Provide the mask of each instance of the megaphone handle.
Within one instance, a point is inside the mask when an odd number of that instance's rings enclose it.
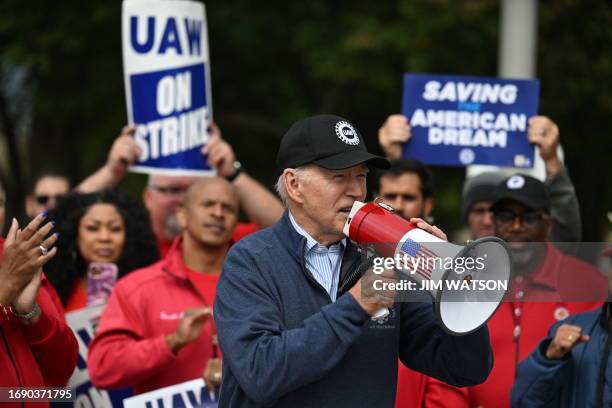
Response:
[[[382,319],[388,316],[390,313],[388,308],[381,308],[375,312],[371,317],[373,320]]]

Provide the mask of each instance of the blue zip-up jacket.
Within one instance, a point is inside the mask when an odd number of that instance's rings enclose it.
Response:
[[[386,322],[374,322],[350,294],[339,292],[335,303],[306,268],[303,255],[305,239],[294,230],[285,211],[284,216],[272,227],[246,237],[233,246],[228,255],[217,288],[214,312],[220,346],[223,352],[223,378],[219,407],[394,407],[398,357],[409,367],[457,386],[475,385],[483,382],[491,371],[493,359],[487,327],[482,328],[469,335],[456,337],[447,334],[439,327],[430,299],[425,302],[396,303]],[[339,288],[360,263],[360,256],[355,247],[348,243],[342,262]]]
[[[598,387],[603,387],[603,407],[612,407],[612,361],[610,361],[610,344],[604,357],[604,352],[609,335],[606,319],[602,318],[602,313],[608,305],[593,311],[579,314],[570,317],[551,326],[548,337],[544,339],[533,353],[518,366],[516,380],[512,390],[511,401],[513,407],[529,408],[536,407],[548,407],[571,408],[596,407]],[[551,360],[546,358],[546,351],[558,328],[561,324],[570,324],[582,327],[582,333],[590,336],[590,340],[577,344],[562,360]],[[605,358],[606,367],[604,373],[600,373],[602,359]]]

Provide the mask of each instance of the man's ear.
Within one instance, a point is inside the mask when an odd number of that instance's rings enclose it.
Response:
[[[176,212],[176,218],[178,223],[182,230],[186,230],[188,223],[188,218],[186,212],[186,210],[184,206],[180,206],[175,210]]]
[[[150,211],[151,211],[151,196],[152,192],[150,188],[148,186],[143,189],[142,197],[143,203],[146,209]]]
[[[296,175],[294,169],[285,169],[283,173],[283,180],[285,184],[285,189],[287,193],[288,198],[298,203],[303,203],[304,199],[303,200],[302,188],[303,180],[300,180]]]

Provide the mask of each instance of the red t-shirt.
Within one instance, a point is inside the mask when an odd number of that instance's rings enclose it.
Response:
[[[204,298],[207,306],[211,306],[213,305],[216,293],[216,286],[219,278],[219,274],[214,274],[202,273],[191,269],[186,266],[184,266],[185,275],[194,285],[198,291]]]

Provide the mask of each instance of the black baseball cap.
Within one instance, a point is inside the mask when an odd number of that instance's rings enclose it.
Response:
[[[550,214],[550,197],[547,189],[544,183],[537,179],[526,175],[517,174],[509,177],[498,184],[494,192],[494,199],[490,210],[494,212],[499,208],[500,204],[508,200],[514,200],[533,210],[543,210]]]
[[[347,120],[339,116],[326,114],[313,116],[295,122],[282,138],[277,157],[277,165],[279,173],[288,168],[294,168],[308,164],[314,164],[330,170],[338,170],[348,168],[363,163],[376,168],[389,169],[389,161],[382,157],[369,153],[360,132]]]
[[[463,223],[467,224],[469,212],[476,203],[484,201],[489,202],[494,201],[496,188],[507,176],[500,172],[485,172],[466,180],[463,187],[462,198],[461,218]]]

